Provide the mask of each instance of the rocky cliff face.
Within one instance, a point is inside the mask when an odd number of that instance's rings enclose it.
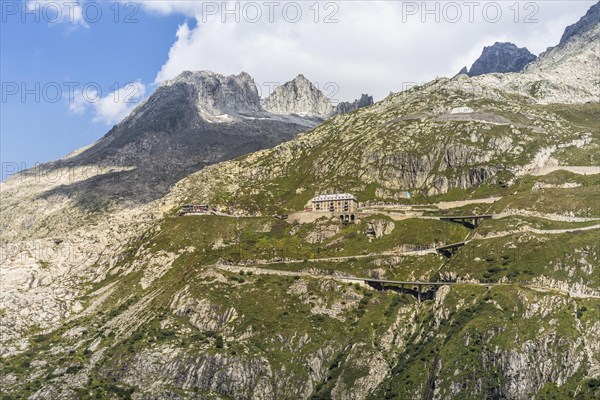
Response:
[[[558,46],[563,46],[570,41],[575,37],[580,36],[585,36],[589,31],[594,29],[598,25],[600,18],[600,1],[590,8],[584,16],[577,22],[567,27],[564,32],[562,36]]]
[[[600,88],[596,66],[600,63],[600,50],[597,45],[600,38],[600,18],[598,18],[598,3],[596,3],[580,21],[566,29],[559,44],[540,55],[538,59],[527,66],[523,73],[489,74],[476,77],[474,82],[480,83],[487,87],[500,89],[528,97],[539,103],[578,103],[597,102],[600,97]]]
[[[334,107],[333,114],[343,114],[373,105],[373,97],[366,94],[362,94],[361,98],[356,100],[353,102],[341,102]]]
[[[550,48],[540,55],[539,59],[528,67],[526,73],[537,74],[547,77],[549,73],[560,74],[561,78],[570,84],[575,79],[580,80],[584,84],[590,84],[592,90],[598,87],[597,81],[593,82],[594,76],[590,76],[592,69],[588,64],[597,62],[600,57],[600,51],[596,44],[600,37],[600,3],[596,3],[578,22],[566,28],[558,45]]]
[[[522,72],[529,63],[534,61],[537,57],[531,53],[525,48],[519,48],[512,43],[506,42],[496,42],[493,46],[485,47],[480,57],[476,60],[468,71],[464,68],[460,72],[472,77],[492,73]]]
[[[177,85],[187,85],[194,88],[195,103],[199,113],[203,118],[211,122],[227,121],[245,115],[254,115],[262,111],[259,94],[253,79],[247,73],[243,72],[238,75],[226,76],[209,71],[191,72],[187,70],[174,79],[165,83],[162,87],[167,88]],[[137,118],[143,118],[142,114]]]
[[[333,115],[348,113],[357,109],[373,105],[373,97],[366,94],[362,94],[361,98],[351,102],[340,102],[337,106],[333,106],[328,98],[318,88],[302,75],[300,74],[295,79],[277,87],[272,94],[263,100],[262,104],[265,110],[273,113],[287,115],[299,115],[325,119]]]
[[[316,87],[306,78],[300,74],[293,80],[275,88],[274,92],[263,101],[263,107],[270,112],[280,114],[292,114],[312,116],[323,118],[329,117],[332,113],[333,107],[329,99]]]

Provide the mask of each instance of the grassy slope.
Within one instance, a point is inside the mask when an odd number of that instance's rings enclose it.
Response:
[[[280,264],[267,267],[295,271],[314,270],[365,275],[384,272],[386,277],[397,279],[435,279],[445,272],[486,281],[510,280],[515,285],[489,288],[456,284],[439,303],[429,300],[419,304],[413,296],[303,278],[214,272],[209,266],[221,259],[289,257],[296,258],[349,256],[385,252],[402,245],[425,246],[435,242],[452,243],[463,239],[469,231],[460,225],[427,220],[396,221],[392,234],[370,241],[364,234],[368,218],[319,243],[309,243],[304,239],[322,223],[295,226],[269,218],[175,217],[172,213],[154,236],[132,244],[114,271],[121,271],[90,287],[84,303],[93,304],[92,291],[110,287],[111,295],[91,314],[66,323],[57,331],[33,335],[27,352],[2,361],[0,376],[17,376],[20,380],[8,384],[6,398],[26,398],[44,385],[80,387],[71,392],[75,398],[127,398],[150,387],[153,376],[136,386],[125,378],[135,370],[138,355],[175,349],[184,350],[187,364],[217,354],[232,362],[265,358],[273,370],[289,378],[278,398],[298,398],[297,391],[315,376],[312,398],[329,399],[339,381],[349,386],[369,374],[369,367],[357,361],[379,354],[389,363],[389,375],[372,391],[371,398],[426,398],[432,379],[443,397],[478,398],[498,396],[510,375],[500,363],[489,359],[513,351],[523,355],[530,366],[542,362],[534,353],[544,351],[545,362],[560,371],[573,351],[581,350],[581,338],[591,332],[600,315],[598,299],[572,299],[556,293],[541,293],[519,285],[541,275],[599,290],[597,231],[547,236],[530,234],[472,241],[449,260],[433,255],[422,257],[371,257],[339,262]],[[538,148],[550,143],[569,140],[589,131],[597,141],[597,107],[585,106],[554,107],[512,103],[508,100],[476,102],[463,94],[438,94],[426,101],[409,93],[402,103],[395,94],[374,112],[364,110],[335,118],[299,140],[234,162],[245,167],[240,174],[218,175],[216,183],[208,180],[220,167],[210,168],[183,183],[181,202],[205,200],[254,213],[301,209],[317,190],[328,189],[355,191],[361,200],[376,199],[376,189],[384,187],[382,175],[368,175],[371,170],[394,173],[393,168],[380,164],[370,165],[360,154],[372,144],[386,152],[421,156],[440,143],[467,143],[470,132],[485,133],[485,146],[492,138],[508,135],[519,141],[527,137],[522,155],[504,155],[485,164],[525,165]],[[506,198],[491,206],[470,206],[458,211],[498,211],[515,208],[551,213],[571,212],[584,216],[598,216],[598,179],[559,172],[543,177],[522,177],[510,189],[499,186],[495,179],[479,187],[427,198],[416,196],[415,201],[436,201],[502,195]],[[532,124],[525,114],[535,115],[535,123],[547,131],[541,135],[528,128],[515,133],[507,125],[488,129],[475,122],[440,123],[431,119],[398,119],[404,115],[428,111],[433,100],[446,107],[458,102],[505,116],[520,124]],[[559,387],[550,376],[538,393],[538,398],[594,398],[599,392],[587,373],[588,354]],[[219,321],[214,329],[199,329],[189,315],[177,313],[172,301],[183,292],[193,299],[208,301],[217,316],[235,308],[236,319]],[[163,252],[177,253],[192,246],[189,252],[181,252],[169,270],[143,290],[140,282],[149,266],[135,264],[138,251],[157,257]],[[485,221],[478,230],[483,234],[505,229],[518,222],[542,229],[555,229],[586,224],[556,223],[529,217]],[[594,151],[568,148],[558,154],[563,162],[583,165],[597,165]],[[179,395],[211,396],[207,387],[186,388],[170,374],[163,387]],[[582,184],[581,188],[530,190],[535,182],[560,184],[566,181]],[[126,325],[139,320],[143,323],[121,334],[114,320]],[[312,372],[311,361],[319,351],[323,351],[321,367]],[[65,336],[67,330],[81,327],[79,335]],[[382,344],[382,338],[391,333],[397,340]],[[547,313],[528,309],[534,304],[547,309]],[[72,384],[79,373],[84,375],[81,384]],[[461,174],[463,167],[443,174]],[[369,219],[389,220],[380,214]],[[310,341],[298,342],[305,334]],[[305,287],[300,294],[291,289]],[[166,369],[158,362],[157,371]],[[222,393],[224,399],[234,394]]]
[[[513,177],[512,167],[527,165],[540,149],[587,137],[594,143],[581,150],[572,145],[557,150],[556,156],[566,165],[594,165],[595,159],[582,160],[580,154],[596,147],[600,134],[593,121],[600,113],[596,105],[565,106],[559,110],[553,106],[542,106],[516,102],[512,98],[489,101],[469,99],[469,95],[460,92],[444,96],[432,86],[426,89],[427,101],[420,94],[393,95],[376,106],[334,118],[310,132],[270,150],[244,157],[231,163],[193,175],[181,184],[183,189],[181,202],[203,200],[227,208],[253,213],[270,213],[299,210],[317,193],[330,190],[354,192],[361,201],[382,199],[375,193],[380,189],[393,193],[408,190],[414,193],[413,199],[406,203],[417,203],[508,195],[514,190],[497,184]],[[470,173],[471,169],[485,167],[496,171],[496,176],[481,185],[469,189],[452,188],[445,194],[424,196],[434,180],[444,177],[452,180]],[[507,118],[513,124],[497,125],[473,121],[445,121],[436,114],[428,115],[435,107],[451,107],[458,102],[466,102],[487,118]],[[423,186],[403,185],[398,177],[410,175],[410,170],[427,171],[422,163],[430,163],[432,168]],[[441,168],[448,147],[467,152],[465,163],[458,162],[446,169]],[[499,139],[512,140],[510,151],[495,151]],[[486,152],[489,159],[473,161]],[[420,118],[409,117],[420,113],[424,115]]]
[[[241,255],[260,256],[260,244],[296,247],[301,239],[289,234],[292,225],[268,218],[232,218],[208,216],[204,217],[175,217],[164,220],[158,235],[131,246],[146,248],[153,252],[178,250],[194,245],[194,252],[181,255],[170,270],[144,291],[139,285],[143,269],[123,277],[111,277],[91,288],[95,290],[115,283],[114,292],[97,312],[66,325],[57,332],[34,337],[30,351],[4,362],[2,374],[13,373],[38,377],[18,387],[18,394],[32,393],[44,382],[59,382],[73,377],[89,363],[94,352],[85,349],[98,337],[107,351],[91,370],[87,382],[78,392],[82,398],[140,391],[143,387],[126,385],[114,368],[128,370],[137,354],[166,346],[181,348],[191,357],[219,353],[231,358],[248,360],[263,356],[275,370],[285,370],[294,385],[303,386],[309,372],[307,361],[318,349],[327,348],[323,379],[315,383],[314,398],[328,398],[340,378],[349,384],[368,374],[368,369],[350,360],[359,356],[347,350],[358,343],[364,358],[381,352],[390,363],[392,373],[373,393],[374,398],[403,398],[420,396],[425,392],[433,363],[443,365],[436,375],[443,392],[449,395],[456,382],[467,382],[456,398],[472,398],[474,376],[483,379],[484,393],[491,394],[498,390],[501,371],[484,364],[481,354],[498,346],[506,350],[535,340],[534,326],[548,326],[550,320],[559,322],[553,329],[574,346],[579,333],[572,330],[573,320],[593,322],[600,311],[596,300],[568,300],[564,307],[547,316],[524,320],[518,316],[527,307],[525,301],[540,302],[549,294],[537,293],[517,286],[487,289],[469,286],[454,286],[442,303],[450,312],[441,324],[435,324],[434,304],[429,300],[419,306],[413,296],[367,291],[343,284],[331,288],[314,279],[220,273],[227,279],[223,282],[206,274],[206,265],[227,256],[236,257],[236,235],[254,240]],[[440,272],[454,272],[486,281],[496,281],[504,277],[517,282],[544,275],[571,282],[583,281],[597,289],[600,281],[597,270],[587,275],[579,269],[569,276],[563,266],[576,265],[584,248],[589,262],[598,266],[598,250],[593,231],[542,238],[535,235],[507,237],[483,241],[473,241],[449,261],[437,256],[417,257],[377,257],[334,263],[309,263],[273,265],[268,268],[296,270],[312,269],[366,275],[372,270],[384,268],[387,277],[399,279],[435,279]],[[392,249],[401,238],[405,243],[417,243],[422,234],[429,241],[438,234],[463,235],[465,228],[456,224],[427,221],[408,220],[397,222],[393,234],[368,243],[360,225],[350,227],[329,241],[344,238],[343,251],[367,248],[372,252]],[[220,313],[231,307],[237,311],[238,319],[213,331],[198,330],[185,316],[175,315],[170,305],[175,295],[185,288],[192,298],[209,300]],[[104,326],[154,292],[158,293],[145,309],[149,310],[146,322],[123,338]],[[583,370],[579,370],[565,385],[544,387],[543,393],[560,398],[576,392],[584,399],[594,397]],[[414,332],[403,337],[403,345],[383,349],[379,342],[392,323],[407,312],[414,313],[416,320],[401,322],[416,327]],[[343,321],[311,311],[314,307],[329,308],[344,302],[349,306],[339,314]],[[83,326],[87,332],[76,340],[65,340],[63,333],[74,326]],[[286,344],[305,334],[312,339],[295,351]],[[288,290],[299,282],[306,282],[307,291],[304,296],[295,295]],[[419,222],[426,222],[420,234],[405,237],[404,226],[418,230]],[[48,363],[31,375],[29,366],[41,358]],[[231,244],[221,249],[213,249],[214,242],[223,238]],[[516,240],[521,243],[516,254],[506,246]],[[566,342],[553,345],[551,354],[559,354]],[[473,264],[473,250],[482,254],[481,261]],[[133,250],[122,266],[133,262],[136,257]],[[226,339],[243,337],[246,332],[253,332],[247,339],[230,341]],[[516,331],[520,338],[516,344],[513,339]],[[340,254],[324,248],[323,253]],[[161,328],[161,320],[170,322]],[[283,393],[281,398],[295,398]],[[307,224],[303,230],[315,228]]]

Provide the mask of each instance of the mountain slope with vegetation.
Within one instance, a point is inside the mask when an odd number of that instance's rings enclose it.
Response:
[[[478,96],[462,91],[465,83],[460,77],[453,80],[446,79],[391,96],[374,106],[346,115],[334,117],[315,129],[277,147],[209,168],[180,182],[169,196],[177,196],[179,201],[202,201],[238,213],[267,213],[300,210],[315,194],[329,192],[351,192],[357,194],[361,201],[395,201],[407,190],[413,193],[413,202],[429,202],[454,198],[454,194],[471,197],[508,193],[507,183],[522,175],[550,165],[597,165],[598,134],[595,120],[598,115],[596,103],[561,107],[538,105],[522,98],[494,90],[490,96]],[[473,114],[451,114],[452,109],[466,105],[473,109]]]
[[[207,167],[182,179],[164,196],[145,203],[89,210],[54,189],[73,182],[73,176],[42,180],[32,172],[2,184],[2,260],[0,388],[4,399],[439,399],[597,399],[600,393],[600,221],[599,102],[589,102],[590,91],[572,89],[568,103],[550,103],[490,83],[490,79],[521,80],[525,74],[438,80],[389,97],[371,106],[335,117],[279,146]],[[341,224],[337,215],[301,212],[315,194],[353,192],[361,202],[354,224]],[[562,64],[588,57],[591,47],[581,42],[585,25],[564,45]],[[206,203],[218,210],[212,214],[180,216],[181,205]],[[476,223],[447,218],[471,215],[491,216]],[[95,172],[106,175],[116,172],[106,167]],[[546,80],[545,87],[555,87],[561,82]]]

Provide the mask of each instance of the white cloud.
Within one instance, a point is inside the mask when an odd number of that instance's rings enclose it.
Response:
[[[140,80],[130,83],[119,89],[108,94],[92,104],[95,112],[93,122],[103,123],[107,125],[113,125],[118,123],[132,111],[140,102],[143,98],[146,92],[146,87]]]
[[[60,24],[69,24],[72,26],[79,26],[88,28],[89,26],[84,16],[85,1],[67,0],[63,1],[49,0],[29,0],[25,3],[25,7],[28,13],[35,15],[37,19],[46,22],[51,25]],[[97,8],[96,3],[93,8]]]
[[[251,74],[265,96],[271,82],[285,82],[301,72],[322,87],[329,82],[334,82],[340,89],[330,89],[328,94],[339,100],[351,100],[368,91],[380,100],[391,91],[401,90],[410,82],[426,82],[437,76],[452,76],[465,65],[470,66],[482,51],[482,47],[498,41],[510,41],[537,54],[557,43],[565,27],[579,19],[594,2],[588,1],[518,3],[519,11],[517,15],[513,2],[481,2],[471,10],[461,1],[454,2],[462,14],[457,23],[450,22],[457,16],[446,2],[388,2],[382,1],[318,2],[318,16],[313,2],[279,2],[279,6],[269,9],[266,2],[257,1],[252,9],[247,2],[201,2],[179,1],[175,2],[143,1],[142,6],[148,11],[165,14],[178,13],[195,20],[196,26],[185,23],[180,26],[166,61],[156,76],[156,84],[172,78],[185,70],[211,70],[226,74],[238,73],[243,70]],[[294,24],[295,4],[302,4],[302,17]],[[502,8],[499,21],[493,22],[497,4]],[[332,13],[338,23],[324,23],[324,18]],[[257,22],[249,22],[256,19],[256,5],[263,13]],[[524,22],[531,13],[538,22]],[[525,4],[534,4],[533,9]]]
[[[78,115],[84,114],[88,107],[90,103],[86,99],[81,91],[75,91],[72,98],[69,101],[68,109],[72,113]],[[89,92],[92,98],[97,98],[97,92],[94,90],[93,92]]]
[[[93,110],[93,117],[92,121],[96,123],[102,123],[110,126],[118,123],[130,113],[142,100],[146,93],[146,86],[139,80],[128,84],[104,96],[100,95],[97,90],[90,88],[84,91],[75,91],[72,98],[69,103],[68,108],[71,113],[80,115],[89,110]]]

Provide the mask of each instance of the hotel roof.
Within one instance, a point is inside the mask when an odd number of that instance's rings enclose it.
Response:
[[[321,195],[317,196],[312,199],[313,202],[325,201],[344,200],[352,200],[357,201],[357,200],[356,196],[346,193],[342,193],[340,194],[331,194]]]

